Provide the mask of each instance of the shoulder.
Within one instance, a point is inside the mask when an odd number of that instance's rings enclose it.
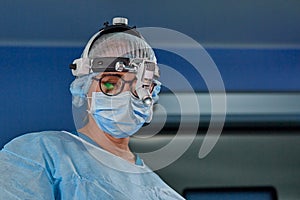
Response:
[[[55,154],[63,154],[64,146],[68,144],[76,145],[76,141],[78,141],[75,136],[69,133],[62,131],[45,131],[41,132],[28,133],[14,139],[5,145],[1,152],[32,160],[39,162],[46,157],[44,156],[51,157]]]
[[[33,145],[35,146],[39,144],[44,144],[42,143],[49,142],[60,143],[66,141],[74,140],[74,139],[71,135],[73,134],[62,131],[41,131],[43,132],[38,132],[28,133],[15,138],[4,146],[4,149],[11,149],[17,146],[18,147],[26,146],[26,148],[28,148]]]

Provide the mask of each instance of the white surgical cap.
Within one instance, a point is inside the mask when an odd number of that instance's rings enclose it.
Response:
[[[116,33],[111,33],[103,35],[99,39],[95,41],[90,50],[89,55],[90,58],[103,57],[117,57],[138,58],[144,58],[156,62],[156,58],[153,50],[145,40],[136,36],[129,34],[125,32],[118,32]]]

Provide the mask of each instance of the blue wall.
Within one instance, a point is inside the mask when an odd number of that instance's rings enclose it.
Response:
[[[209,48],[211,49],[206,49],[218,68],[222,77],[227,92],[293,92],[300,91],[300,81],[299,77],[300,73],[300,49],[236,49],[232,48],[228,49],[223,48]],[[190,80],[191,84],[196,91],[202,91],[206,90],[205,84],[198,72],[182,58],[176,55],[161,50],[157,51],[158,55],[158,59],[160,63],[168,65],[176,69],[189,80]]]
[[[73,129],[71,105],[71,96],[68,88],[73,78],[68,68],[68,66],[72,59],[81,54],[78,48],[27,47],[0,47],[1,56],[0,67],[3,71],[0,81],[0,87],[3,98],[1,98],[0,118],[1,124],[0,130],[1,134],[1,146],[9,140],[18,135],[28,132],[53,129],[58,130]]]

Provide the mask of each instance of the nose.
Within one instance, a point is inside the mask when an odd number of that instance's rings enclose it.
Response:
[[[131,84],[127,82],[128,83],[125,83],[123,90],[125,91],[129,91],[131,87],[130,84],[131,86]]]

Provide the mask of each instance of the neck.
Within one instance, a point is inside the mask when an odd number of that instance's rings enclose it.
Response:
[[[100,129],[93,119],[90,116],[89,121],[89,123],[84,127],[83,128],[78,130],[80,133],[84,134],[89,137],[95,142],[102,148],[107,151],[128,161],[132,163],[135,163],[135,158],[134,154],[130,151],[128,144],[129,144],[129,137],[127,138],[116,138],[107,133]]]

